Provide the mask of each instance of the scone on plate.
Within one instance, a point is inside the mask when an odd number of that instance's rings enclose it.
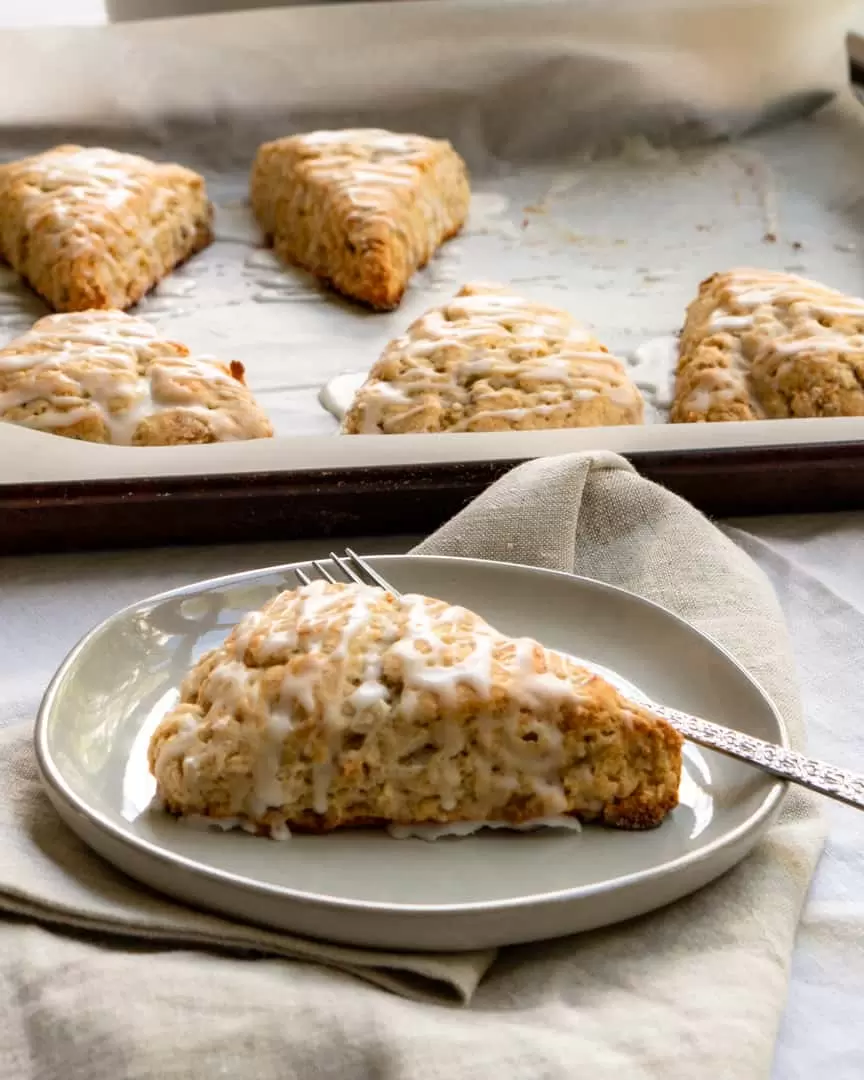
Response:
[[[107,149],[65,145],[0,167],[0,253],[58,313],[95,309],[124,309],[132,306],[175,267],[211,242],[212,210],[202,177],[189,169]]]
[[[443,242],[458,233],[466,219],[470,196],[466,165],[447,141],[374,129],[323,131],[283,138],[259,147],[251,175],[251,204],[262,229],[280,257],[314,274],[345,295],[379,310],[396,308],[414,271],[424,266]]]
[[[752,420],[770,418],[847,416],[864,415],[864,301],[795,275],[754,269],[735,269],[714,275],[702,283],[697,298],[690,304],[681,337],[674,400],[670,416],[673,422]]]
[[[348,434],[383,434],[499,431],[632,424],[643,420],[643,400],[620,360],[613,355],[567,312],[523,298],[502,285],[465,285],[453,300],[426,313],[411,325],[405,335],[389,343],[347,412],[341,429]]]
[[[202,657],[183,684],[179,703],[157,727],[148,749],[161,803],[170,813],[278,836],[285,828],[321,832],[349,826],[477,822],[522,824],[561,815],[634,830],[657,825],[678,802],[682,738],[669,724],[619,694],[610,684],[569,659],[528,639],[508,639],[471,611],[419,595],[396,596],[378,588],[320,582],[277,595],[264,608],[246,616],[219,647]]]
[[[0,419],[33,429],[92,442],[147,446],[218,442],[272,436],[271,423],[244,384],[242,364],[192,355],[187,347],[167,339],[151,324],[118,311],[90,311],[45,317],[0,351]]]

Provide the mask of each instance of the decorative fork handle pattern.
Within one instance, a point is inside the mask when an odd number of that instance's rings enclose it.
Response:
[[[780,746],[668,707],[651,703],[651,711],[665,719],[690,741],[752,764],[780,778],[790,781],[864,811],[864,775],[832,765]]]

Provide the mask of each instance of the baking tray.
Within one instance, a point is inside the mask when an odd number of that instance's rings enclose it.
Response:
[[[59,141],[97,142],[181,161],[203,171],[217,207],[215,244],[163,283],[137,310],[180,342],[246,364],[248,382],[274,420],[278,438],[249,443],[154,449],[94,446],[0,424],[0,552],[429,530],[520,460],[578,450],[620,451],[641,471],[715,515],[839,509],[864,505],[864,420],[805,420],[451,436],[337,437],[335,420],[318,405],[319,388],[335,374],[368,369],[388,339],[467,280],[508,281],[525,294],[559,304],[594,326],[604,343],[634,361],[638,378],[661,415],[668,374],[651,343],[674,334],[701,278],[727,266],[747,264],[800,272],[857,294],[864,290],[863,241],[864,111],[852,92],[831,84],[837,65],[822,49],[823,67],[790,75],[781,63],[768,74],[729,78],[742,52],[714,59],[714,101],[681,82],[679,100],[663,112],[652,98],[648,63],[630,57],[631,97],[603,103],[576,93],[597,72],[584,64],[610,26],[581,24],[561,74],[561,40],[574,8],[554,3],[499,6],[441,1],[434,4],[367,5],[95,29],[1,45],[26,85],[16,93],[32,110],[4,116],[4,157],[14,157]],[[360,121],[448,134],[472,164],[474,199],[468,228],[416,279],[397,313],[366,313],[322,291],[306,275],[277,265],[262,243],[245,201],[249,160],[260,139],[305,127]],[[278,105],[267,57],[279,52],[285,73],[307,37],[366,35],[378,50],[387,45],[385,27],[396,37],[423,39],[423,49],[385,79],[345,69],[338,56],[290,87],[295,99],[288,113]],[[0,273],[0,333],[10,339],[45,310],[8,270]],[[480,45],[472,38],[445,74],[430,59],[445,36],[452,46],[479,17],[487,32]],[[689,54],[679,3],[660,6],[679,19],[649,29],[682,62]],[[777,13],[797,5],[754,5],[776,17],[748,35],[752,53],[778,37]],[[28,51],[54,55],[53,79],[27,78],[21,58]],[[187,73],[165,101],[164,82],[140,77],[160,60]],[[220,72],[234,92],[251,68],[264,73],[236,99],[213,106]],[[474,78],[472,103],[441,92],[442,84],[465,91]],[[628,52],[620,25],[612,67]],[[344,100],[351,90],[366,103],[359,113]],[[647,57],[645,26],[633,30]],[[699,107],[681,113],[681,102],[696,97]],[[605,117],[604,139],[597,137],[597,115]],[[727,142],[742,126],[757,129]],[[425,89],[409,100],[408,84]]]

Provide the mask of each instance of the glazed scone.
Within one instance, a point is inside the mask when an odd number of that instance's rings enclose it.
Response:
[[[473,432],[636,424],[643,420],[643,400],[621,362],[567,313],[554,307],[524,299],[503,286],[466,284],[453,300],[426,313],[409,327],[407,333],[389,344],[357,394],[342,423],[343,434],[379,434]]]
[[[0,253],[58,313],[96,309],[125,309],[133,305],[175,267],[211,242],[212,209],[202,177],[189,169],[107,149],[65,145],[0,167]]]
[[[251,204],[263,231],[279,257],[327,281],[339,292],[379,310],[397,307],[413,272],[424,266],[443,242],[458,233],[466,219],[470,196],[466,165],[447,141],[372,129],[315,132],[276,140],[259,147],[251,175]]]
[[[235,361],[227,365],[207,356],[193,356],[186,347],[166,339],[149,323],[118,311],[91,311],[49,316],[37,321],[31,329],[0,351],[0,420],[51,433],[92,442],[147,446],[221,442],[266,437],[274,434],[268,419],[243,382],[243,365]]]
[[[795,275],[751,269],[736,269],[714,275],[701,284],[698,296],[690,305],[681,337],[674,400],[670,416],[672,422],[755,420],[770,418],[848,416],[864,415],[864,301]]]
[[[634,830],[657,825],[678,802],[682,738],[668,723],[624,698],[605,680],[531,640],[506,638],[471,611],[419,595],[396,596],[379,588],[318,582],[280,595],[242,620],[223,643],[200,660],[182,685],[180,702],[160,724],[149,742],[149,761],[161,803],[170,813],[276,835],[291,829],[327,831],[346,826],[495,821],[519,824],[561,814]]]

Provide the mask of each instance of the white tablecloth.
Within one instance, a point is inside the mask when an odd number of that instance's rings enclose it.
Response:
[[[784,606],[797,656],[813,754],[864,771],[864,658],[852,643],[864,639],[864,513],[748,520],[728,524],[731,534],[770,575]],[[34,715],[44,686],[67,651],[92,625],[127,603],[189,581],[327,553],[324,544],[283,543],[219,548],[0,559],[0,724]],[[864,1000],[864,814],[826,803],[831,825],[830,837],[802,921],[792,972],[791,992],[776,1055],[774,1080],[809,1080],[822,1076],[837,1080],[860,1080],[864,1073],[864,1029],[859,1008]],[[410,538],[353,541],[361,551],[401,551],[411,544]]]

